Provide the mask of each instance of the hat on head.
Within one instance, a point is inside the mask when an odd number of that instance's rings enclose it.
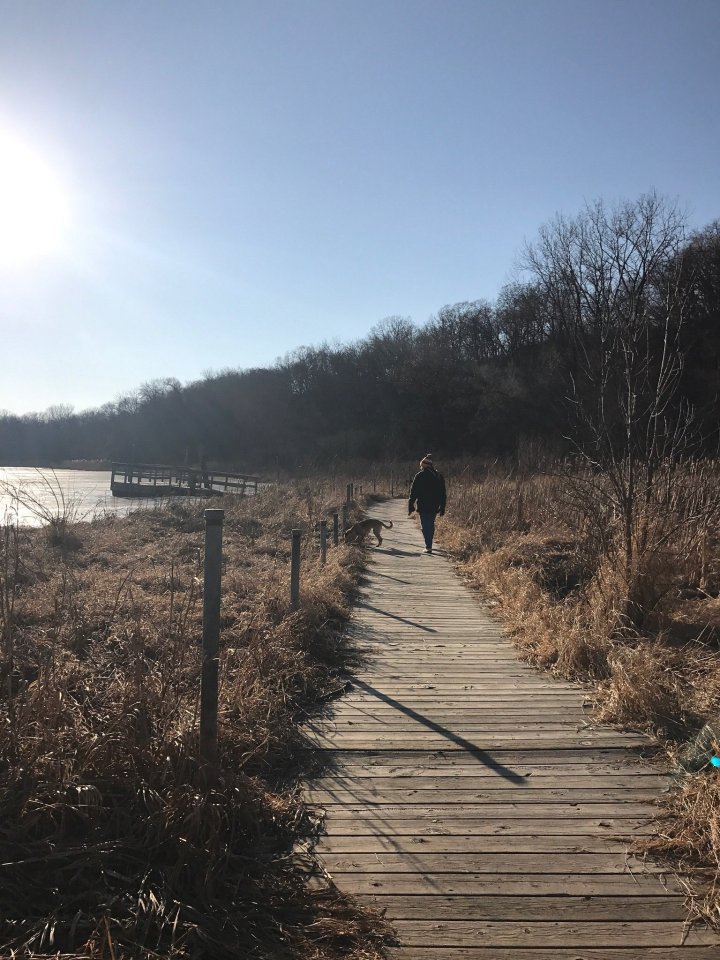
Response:
[[[427,466],[433,466],[433,461],[432,454],[427,454],[420,462],[420,467]]]

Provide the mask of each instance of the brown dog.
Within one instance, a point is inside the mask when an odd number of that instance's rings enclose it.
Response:
[[[371,531],[377,539],[378,546],[383,543],[380,531],[383,526],[389,529],[393,527],[392,521],[385,523],[380,520],[372,518],[367,518],[356,523],[347,529],[344,534],[345,543],[361,543]]]

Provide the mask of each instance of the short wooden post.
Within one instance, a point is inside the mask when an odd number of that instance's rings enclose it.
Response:
[[[348,483],[346,487],[346,503],[348,507],[351,504],[352,498],[352,484]]]
[[[337,511],[332,513],[333,523],[333,542],[334,546],[338,546],[339,542],[339,516]]]
[[[327,521],[323,519],[320,523],[320,563],[324,566],[326,562],[327,548]]]
[[[391,491],[390,489],[391,497],[394,497],[394,476],[391,472],[391,479],[390,477],[391,483],[390,482]]]
[[[376,480],[377,479],[373,478],[373,493],[376,493]]]
[[[348,507],[345,503],[342,507],[342,525],[343,535],[348,526]]]
[[[204,511],[206,528],[205,537],[203,608],[202,660],[200,714],[200,759],[206,766],[210,776],[214,776],[217,767],[218,713],[218,653],[219,645],[222,559],[222,537],[224,509],[208,509]]]
[[[299,602],[300,572],[300,555],[302,531],[299,529],[292,529],[291,563],[290,590],[290,600],[292,610],[297,609]]]

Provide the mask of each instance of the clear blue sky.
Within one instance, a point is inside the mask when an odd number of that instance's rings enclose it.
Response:
[[[447,302],[494,297],[512,273],[521,244],[558,211],[573,215],[586,200],[632,198],[652,187],[686,206],[691,227],[720,218],[720,2],[716,0],[185,0],[0,0],[0,129],[24,141],[57,173],[69,200],[71,222],[57,251],[20,264],[0,264],[0,409],[23,412],[60,404],[94,407],[155,377],[197,378],[211,368],[265,366],[297,346],[358,339],[387,315],[409,316],[420,325]]]

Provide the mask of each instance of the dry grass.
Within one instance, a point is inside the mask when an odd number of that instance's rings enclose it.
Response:
[[[454,552],[464,571],[506,621],[523,656],[542,667],[591,685],[596,699],[598,720],[648,731],[666,748],[672,763],[679,763],[684,745],[702,729],[718,730],[718,739],[706,736],[698,749],[700,774],[678,777],[678,789],[663,801],[669,816],[651,850],[709,871],[710,891],[693,900],[698,911],[713,921],[720,920],[720,774],[707,763],[720,744],[720,683],[720,654],[718,647],[720,620],[720,519],[718,515],[718,464],[689,465],[668,472],[661,487],[662,503],[649,503],[635,521],[633,567],[622,565],[616,519],[602,498],[602,478],[569,478],[559,473],[518,477],[489,470],[479,481],[467,470],[455,475],[442,535],[443,544]],[[595,501],[583,502],[591,483]]]
[[[338,500],[319,485],[268,490],[255,499],[224,501],[225,521],[219,721],[220,779],[209,786],[197,758],[198,685],[203,531],[202,506],[179,500],[163,510],[68,527],[59,540],[39,530],[8,534],[0,546],[4,669],[0,729],[0,954],[22,957],[145,958],[379,958],[385,925],[329,887],[312,893],[305,882],[313,856],[292,853],[299,838],[310,836],[317,825],[300,800],[297,783],[307,756],[298,722],[336,682],[335,673],[349,656],[340,635],[358,575],[359,555],[343,547],[329,552],[327,565],[320,567],[315,537],[305,537],[300,608],[289,611],[289,530],[295,526],[310,531]]]

